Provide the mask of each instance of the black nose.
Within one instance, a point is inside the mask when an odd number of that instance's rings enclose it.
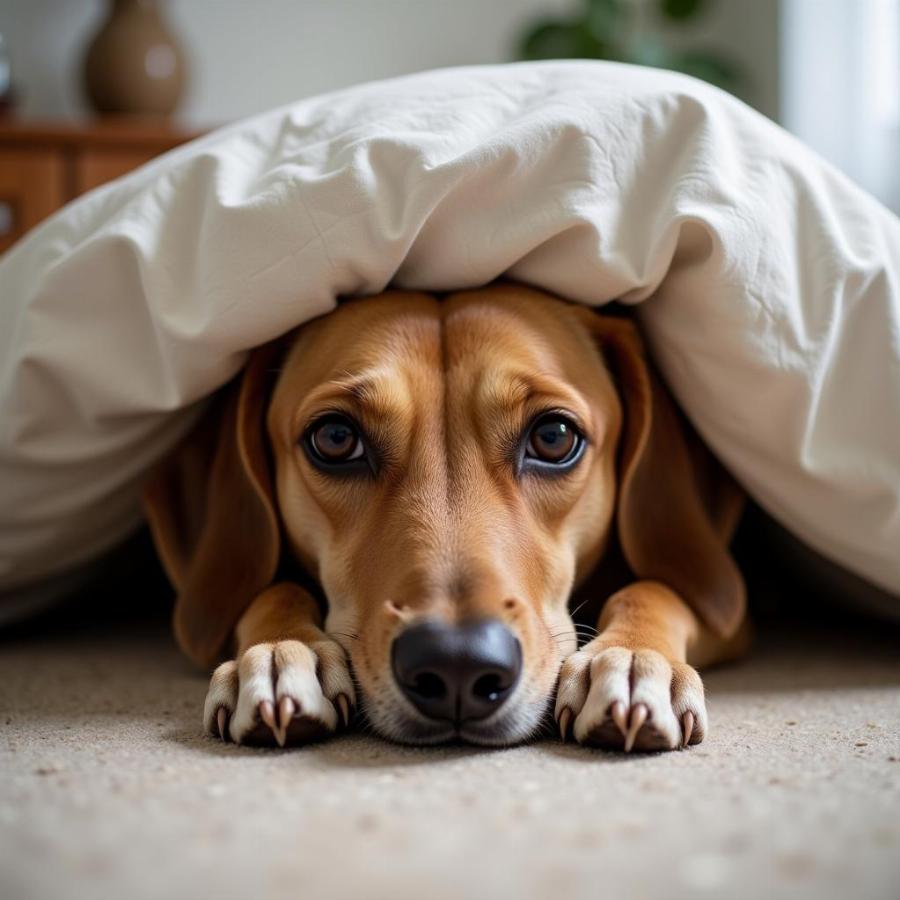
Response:
[[[392,662],[395,679],[405,695],[421,713],[430,718],[458,722],[485,718],[499,708],[512,692],[521,674],[522,656],[520,643],[506,626],[496,620],[483,620],[456,626],[434,621],[425,621],[407,628],[395,639],[392,649]]]

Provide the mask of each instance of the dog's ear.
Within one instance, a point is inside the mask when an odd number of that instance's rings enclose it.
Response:
[[[746,593],[743,579],[727,548],[742,505],[742,494],[732,478],[713,457],[686,422],[647,360],[644,344],[631,320],[583,310],[578,315],[586,322],[617,385],[624,409],[624,424],[619,451],[619,492],[617,522],[619,539],[627,563],[637,578],[657,580],[673,588],[714,632],[726,638],[734,633],[745,615]]]
[[[175,636],[183,652],[199,665],[209,667],[218,660],[239,618],[254,598],[274,579],[280,554],[280,531],[275,509],[264,420],[278,353],[277,344],[267,344],[253,352],[243,372],[223,391],[188,437],[153,472],[144,490],[145,511],[160,558],[177,591],[174,619]]]

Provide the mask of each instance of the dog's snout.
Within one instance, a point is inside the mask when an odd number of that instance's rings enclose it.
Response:
[[[521,674],[522,653],[519,641],[503,623],[495,620],[485,620],[455,625],[429,620],[406,628],[394,641],[392,649],[392,664],[395,679],[405,695],[421,713],[429,718],[458,723],[486,718],[500,707],[513,691]]]

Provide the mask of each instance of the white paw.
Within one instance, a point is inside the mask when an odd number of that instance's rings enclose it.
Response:
[[[298,640],[254,645],[240,659],[223,663],[213,672],[204,707],[204,728],[208,733],[237,743],[254,744],[301,744],[327,736],[349,723],[351,710],[355,703],[354,690],[343,648],[331,641],[322,641],[307,645]]]
[[[594,646],[592,642],[565,660],[560,673],[555,715],[564,740],[571,727],[575,739],[582,744],[614,749],[656,751],[673,749],[702,741],[707,730],[707,716],[702,682],[697,672],[685,663],[672,662],[654,650]]]

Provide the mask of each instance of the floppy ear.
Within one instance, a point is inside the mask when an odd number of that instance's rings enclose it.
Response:
[[[144,489],[145,511],[160,558],[177,591],[174,619],[175,636],[182,650],[197,664],[209,668],[221,655],[237,621],[254,598],[274,579],[280,553],[280,532],[274,504],[267,445],[264,436],[264,422],[277,346],[270,344],[254,351],[242,374],[224,390],[185,441],[158,466]]]
[[[657,580],[673,588],[714,632],[726,638],[734,633],[745,615],[746,593],[742,577],[727,548],[742,506],[742,491],[692,431],[649,364],[641,338],[631,320],[596,314],[586,309],[582,313],[617,384],[623,402],[625,421],[619,449],[619,491],[617,522],[620,543],[628,565],[637,578]]]

